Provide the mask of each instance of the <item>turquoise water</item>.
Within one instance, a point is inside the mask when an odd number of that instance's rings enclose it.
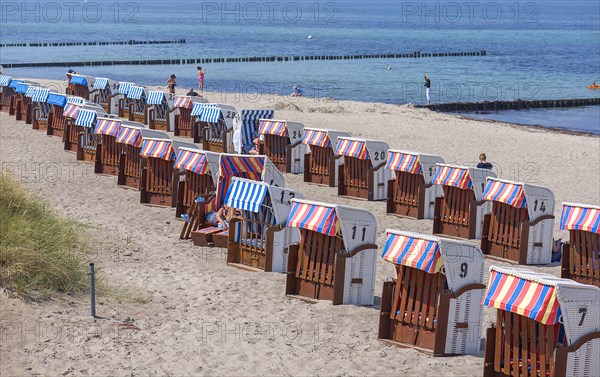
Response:
[[[207,89],[239,93],[288,94],[295,83],[301,85],[307,95],[367,101],[419,104],[425,102],[422,78],[425,73],[432,78],[432,102],[598,97],[600,93],[586,88],[593,81],[600,82],[600,2],[595,0],[555,1],[438,2],[356,1],[316,2],[230,2],[160,1],[151,0],[142,2],[93,1],[81,2],[71,10],[56,2],[42,1],[28,4],[29,14],[17,3],[2,2],[0,43],[33,42],[147,40],[185,38],[189,43],[177,45],[100,46],[0,48],[0,63],[52,61],[193,58],[245,56],[407,53],[414,51],[430,52],[487,51],[488,56],[443,58],[212,64],[208,65]],[[80,72],[150,85],[163,84],[169,74],[176,73],[180,87],[196,84],[195,64],[172,66],[125,66],[76,68]],[[63,79],[65,68],[11,69],[14,76]]]

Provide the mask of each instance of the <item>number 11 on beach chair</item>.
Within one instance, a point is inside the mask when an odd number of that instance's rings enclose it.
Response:
[[[578,282],[586,284],[590,284],[600,288],[600,206],[589,205],[573,203],[563,203],[563,207],[560,225],[561,230],[569,230],[569,242],[564,245],[562,256],[562,277],[572,279]]]
[[[387,153],[389,146],[386,142],[346,137],[339,137],[336,150],[336,156],[343,156],[343,165],[338,166],[338,195],[365,199],[372,201],[385,200],[387,197],[387,185],[391,175],[391,171],[385,168],[387,160]]]
[[[597,376],[600,369],[600,288],[525,269],[509,268],[491,266],[488,286],[483,301],[484,306],[496,309],[496,322],[486,332],[486,341],[483,377],[505,376],[510,377],[529,376],[547,377],[571,376],[586,377]]]
[[[300,234],[297,228],[285,227],[291,208],[292,199],[302,199],[303,195],[294,190],[269,185],[264,182],[249,180],[235,177],[232,181],[225,201],[227,205],[241,212],[241,216],[230,221],[229,226],[229,240],[227,250],[227,263],[236,267],[252,271],[279,272],[286,272],[288,267],[288,249],[291,244],[299,242]]]
[[[491,178],[488,178],[485,190],[482,198],[493,203],[491,213],[485,216],[481,243],[482,252],[491,257],[507,260],[521,264],[547,264],[551,262],[554,225],[554,195],[549,189],[534,185]]]
[[[406,217],[418,219],[433,219],[435,206],[435,198],[442,195],[442,190],[441,186],[433,183],[437,163],[445,163],[441,157],[420,153],[395,150],[389,150],[386,168],[394,172],[395,178],[388,182],[388,191],[386,213]]]
[[[332,187],[336,187],[338,183],[338,167],[343,164],[343,156],[337,156],[335,153],[338,141],[338,137],[350,137],[350,133],[331,130],[318,129],[305,127],[303,135],[302,143],[307,146],[307,152],[304,157],[304,182],[307,182]]]
[[[304,126],[299,123],[280,120],[266,119],[261,119],[259,126],[259,133],[264,139],[264,143],[261,147],[267,157],[269,157],[276,167],[282,172],[286,173],[299,174],[304,172],[304,156],[306,152],[306,145],[302,143],[302,138]]]
[[[479,248],[467,242],[420,234],[387,229],[385,246],[382,255],[383,260],[394,264],[396,272],[396,280],[384,282],[382,296],[378,338],[386,342],[403,347],[410,347],[439,356],[444,356],[475,353],[480,350],[483,313],[481,302],[486,287],[483,283],[484,257]]]
[[[12,80],[12,76],[2,75],[0,78],[0,111],[4,112],[9,113],[11,98],[15,93],[14,89],[11,85],[11,82],[18,82],[18,80]]]
[[[365,210],[336,205],[293,199],[287,226],[300,229],[300,244],[290,246],[286,282],[286,295],[312,302],[316,300],[330,300],[333,304],[372,305],[375,279],[377,223],[373,215]]]

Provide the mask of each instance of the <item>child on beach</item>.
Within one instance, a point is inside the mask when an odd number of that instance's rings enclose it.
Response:
[[[201,66],[199,66],[197,67],[198,73],[198,87],[199,91],[203,91],[204,89],[204,81],[206,70],[206,68],[203,70]]]
[[[427,75],[424,76],[425,84],[424,83],[426,95],[427,105],[431,104],[430,103],[430,88],[431,84],[430,79]]]
[[[303,91],[298,86],[294,86],[293,88],[293,92],[291,94],[292,97],[301,97],[303,95]]]
[[[174,94],[175,94],[176,81],[176,77],[173,73],[166,82],[167,85],[169,90],[169,93]]]

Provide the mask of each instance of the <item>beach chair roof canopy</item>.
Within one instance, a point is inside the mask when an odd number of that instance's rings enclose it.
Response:
[[[77,115],[75,119],[75,125],[77,126],[81,126],[89,128],[93,127],[97,116],[97,112],[89,109],[80,108]]]
[[[146,103],[149,105],[161,105],[166,98],[164,92],[160,91],[149,91],[147,96],[146,97]]]
[[[87,86],[88,84],[88,77],[83,75],[73,74],[72,73],[69,83],[72,84],[76,85]]]
[[[30,84],[23,82],[18,82],[16,86],[15,91],[17,93],[26,94],[31,84]]]
[[[145,88],[143,87],[133,85],[129,87],[127,94],[127,98],[134,99],[138,100],[142,98],[145,92]]]
[[[106,89],[109,85],[109,80],[108,78],[96,77],[94,81],[93,88],[93,89],[97,89],[101,90]]]
[[[261,119],[259,125],[259,133],[263,135],[274,135],[284,137],[288,137],[290,141],[301,140],[302,138],[304,127],[301,123],[287,121],[283,120],[265,119]]]
[[[554,210],[554,194],[548,189],[540,186],[488,177],[483,196],[483,200],[500,202],[516,208],[527,208],[529,213],[529,218],[533,220],[543,214],[552,214]]]
[[[316,146],[326,148],[331,148],[336,149],[338,140],[338,137],[350,137],[350,134],[346,132],[336,131],[323,129],[311,128],[305,127],[303,133],[302,143],[308,145]]]
[[[24,80],[18,79],[11,79],[8,85],[8,87],[16,90],[19,84],[24,82]]]
[[[438,184],[444,186],[456,187],[463,190],[471,189],[473,190],[477,201],[481,201],[483,196],[483,192],[485,188],[487,177],[496,177],[496,174],[492,171],[488,169],[484,169],[440,163],[436,163],[435,174],[432,180],[432,184]]]
[[[600,234],[600,206],[589,205],[576,203],[570,203],[563,203],[563,207],[561,216],[560,225],[560,230],[579,230],[593,233]]]
[[[378,141],[340,136],[338,139],[338,143],[334,154],[342,156],[352,157],[363,160],[370,160],[373,166],[376,166],[381,163],[386,161],[386,155],[390,145],[382,141]]]
[[[388,169],[399,172],[403,172],[422,175],[426,184],[430,184],[435,175],[437,163],[444,163],[442,157],[415,152],[398,150],[389,150],[386,167]]]
[[[44,88],[36,88],[36,89],[31,98],[33,102],[46,102],[48,98],[50,91],[50,89]]]
[[[2,87],[9,86],[10,82],[11,82],[12,78],[11,76],[3,75],[1,75],[0,78],[0,87]]]
[[[46,102],[51,105],[57,105],[55,106],[65,107],[65,106],[67,102],[67,98],[65,95],[52,92],[51,91],[48,95]]]
[[[119,82],[118,86],[118,90],[117,88],[119,94],[126,95],[128,94],[130,88],[135,85],[135,83],[127,82]]]
[[[138,123],[134,122],[122,121],[116,140],[117,143],[127,144],[137,148],[141,147],[143,137],[142,133],[144,129],[142,125]]]
[[[166,160],[171,161],[175,159],[175,151],[174,151],[171,139],[163,139],[145,138],[145,136],[142,140],[142,145],[140,155],[144,158],[157,158]]]
[[[173,104],[173,108],[182,108],[191,109],[193,105],[193,102],[191,97],[187,96],[176,96]]]
[[[569,345],[571,345],[581,337],[589,333],[600,329],[600,288],[586,284],[581,284],[569,279],[558,278],[553,275],[540,273],[525,269],[495,266],[491,266],[489,281],[482,305],[522,315],[532,319],[545,325],[553,325],[562,320]],[[585,310],[586,316],[581,316]]]
[[[96,122],[96,126],[94,132],[95,134],[99,134],[117,137],[120,131],[122,122],[120,119],[107,118],[99,117]]]

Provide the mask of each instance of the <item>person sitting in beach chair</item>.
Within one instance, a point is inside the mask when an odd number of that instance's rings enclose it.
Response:
[[[229,225],[229,221],[234,217],[236,213],[235,209],[230,207],[226,203],[216,211],[209,212],[205,218],[208,224],[216,224],[219,228],[228,229]]]
[[[187,94],[185,95],[188,96],[198,96],[200,95],[196,92],[195,92],[193,88],[189,88],[189,90]]]
[[[263,144],[264,144],[264,136],[262,133],[261,135],[253,139],[253,144],[251,145],[244,146],[244,149],[248,154],[253,155],[258,155],[260,154],[259,150],[259,146]]]

